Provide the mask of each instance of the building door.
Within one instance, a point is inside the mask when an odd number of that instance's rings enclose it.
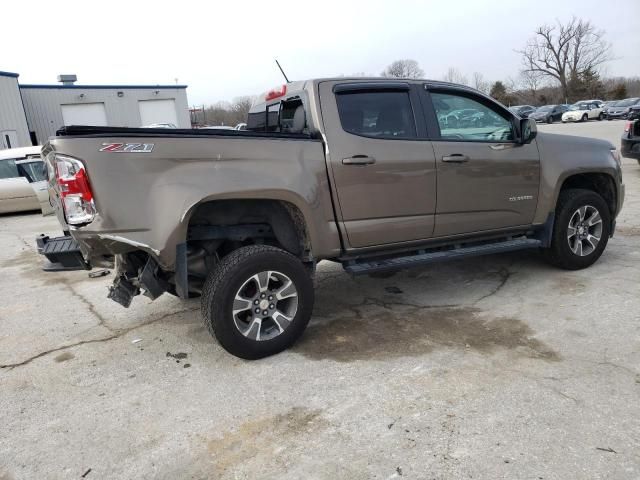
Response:
[[[178,123],[175,103],[175,99],[159,99],[157,100],[147,100],[139,101],[139,109],[141,121],[141,126],[146,126],[154,124],[171,124],[177,127]]]
[[[78,125],[107,126],[107,118],[104,103],[84,103],[82,104],[65,104],[61,105],[64,124],[65,126]]]
[[[6,130],[2,131],[0,141],[0,149],[9,149],[18,147],[18,141],[17,132],[14,130]]]

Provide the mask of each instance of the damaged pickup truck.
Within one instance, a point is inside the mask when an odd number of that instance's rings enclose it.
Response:
[[[338,261],[353,275],[401,269],[437,261],[525,249],[539,249],[551,263],[565,269],[587,268],[600,257],[613,230],[625,196],[619,154],[611,143],[593,139],[538,133],[534,121],[519,118],[489,97],[465,86],[422,80],[339,78],[289,83],[264,95],[248,114],[247,131],[139,129],[100,127],[65,127],[43,148],[50,188],[66,237],[38,238],[39,250],[51,260],[44,269],[57,270],[116,266],[117,274],[108,296],[125,307],[141,292],[153,299],[166,292],[184,298],[201,295],[203,322],[226,350],[242,358],[255,359],[282,351],[300,338],[311,316],[314,299],[313,273],[319,260]]]

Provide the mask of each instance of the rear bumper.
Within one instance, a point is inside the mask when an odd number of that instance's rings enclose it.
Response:
[[[91,266],[84,260],[82,253],[77,242],[70,236],[64,236],[52,238],[41,234],[36,239],[38,253],[46,257],[47,260],[43,266],[44,271],[90,270]]]

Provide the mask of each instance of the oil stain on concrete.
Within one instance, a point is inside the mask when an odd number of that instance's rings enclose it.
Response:
[[[330,359],[341,362],[414,356],[420,356],[442,348],[470,349],[483,354],[490,354],[503,350],[511,351],[521,356],[552,361],[560,361],[560,355],[535,337],[534,332],[523,322],[516,318],[481,318],[479,309],[468,307],[436,308],[384,307],[377,305],[363,305],[350,308],[354,316],[333,319],[325,322],[311,323],[301,341],[296,345],[295,350],[307,357],[315,360]]]
[[[268,464],[273,464],[275,459],[289,454],[289,448],[282,448],[289,445],[304,444],[306,438],[316,434],[327,426],[328,422],[322,418],[320,410],[314,410],[298,407],[294,407],[285,413],[272,416],[263,417],[247,421],[232,430],[224,432],[221,437],[206,441],[208,453],[218,475],[223,476],[231,474],[241,465],[251,468],[247,462],[254,461],[256,468],[262,468]]]
[[[70,352],[64,352],[54,357],[54,361],[58,363],[61,363],[75,358],[75,356]]]

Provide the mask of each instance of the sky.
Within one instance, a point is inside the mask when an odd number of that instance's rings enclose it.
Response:
[[[111,0],[98,2],[67,0],[63,2],[14,0],[4,0],[0,15],[3,52],[0,56],[0,70],[20,73],[20,83],[56,83],[57,74],[69,73],[78,75],[78,84],[187,84],[189,105],[210,104],[239,96],[258,94],[284,82],[273,59],[279,60],[290,79],[299,80],[308,78],[360,74],[377,75],[395,59],[409,58],[417,60],[429,79],[442,79],[448,68],[454,67],[470,78],[475,71],[492,81],[516,77],[521,66],[520,56],[515,50],[522,48],[538,26],[576,16],[590,21],[607,32],[605,37],[612,45],[615,59],[608,63],[604,73],[608,76],[640,76],[640,0],[537,0],[528,2],[508,0],[386,1],[282,0],[136,1]]]

